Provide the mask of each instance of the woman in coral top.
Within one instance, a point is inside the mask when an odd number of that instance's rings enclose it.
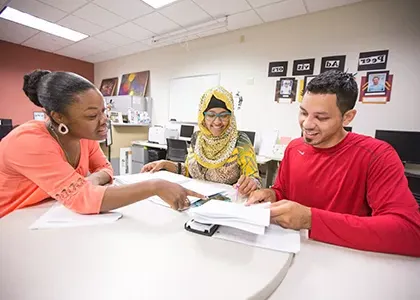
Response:
[[[176,184],[161,180],[154,180],[123,186],[103,186],[112,181],[112,168],[101,150],[97,141],[106,138],[108,127],[103,98],[97,88],[86,79],[73,73],[36,70],[24,77],[24,92],[34,104],[44,109],[49,118],[47,122],[39,121],[29,121],[10,132],[0,143],[0,217],[20,208],[35,204],[52,197],[72,210],[84,214],[94,214],[118,208],[152,196],[157,195],[177,210],[189,204],[187,196],[201,196]]]

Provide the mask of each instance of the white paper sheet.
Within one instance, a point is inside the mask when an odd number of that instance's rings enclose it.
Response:
[[[239,229],[261,235],[265,233],[265,229],[270,223],[270,210],[263,206],[245,206],[242,204],[215,200],[211,200],[199,207],[193,208],[189,211],[189,216],[199,222],[213,224],[223,225]]]
[[[180,184],[185,183],[191,180],[191,179],[181,175],[165,171],[158,171],[160,172],[150,173],[140,173],[128,175],[117,176],[115,177],[115,181],[119,184],[131,184],[145,181],[153,179],[160,179]]]
[[[111,223],[116,221],[122,217],[122,214],[117,212],[113,212],[102,214],[86,215],[78,214],[68,209],[61,204],[60,203],[56,203],[45,213],[28,228],[31,229],[41,229],[54,228],[73,227],[94,225],[101,224]]]
[[[279,251],[293,253],[298,253],[300,250],[300,235],[299,231],[285,229],[278,225],[270,224],[270,226],[266,228],[265,234],[261,235],[253,234],[248,232],[233,228],[222,226],[214,233],[213,237],[258,247]]]
[[[247,223],[252,224],[263,226],[268,226],[270,219],[270,211],[266,209],[229,202],[214,200],[210,200],[210,201],[199,207],[192,209],[191,214],[198,215],[216,219],[227,219],[240,220]]]
[[[211,196],[220,193],[224,192],[225,190],[224,188],[216,187],[210,183],[205,182],[197,180],[189,179],[186,180],[186,181],[178,183],[182,186],[188,189],[196,192],[205,196]],[[149,200],[156,204],[162,205],[170,208],[169,204],[164,201],[159,197],[158,196],[154,196],[150,198],[149,199]],[[191,204],[199,200],[201,199],[196,197],[191,196],[187,196]]]

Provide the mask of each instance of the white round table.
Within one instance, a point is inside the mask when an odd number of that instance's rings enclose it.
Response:
[[[292,299],[297,300],[338,300],[420,300],[420,258],[362,251],[331,245],[310,240],[302,240],[301,250],[296,256],[283,281],[269,299],[274,300]]]
[[[51,206],[51,202],[13,212],[0,220],[0,299],[26,300],[123,299],[201,299],[267,299],[284,278],[293,258],[291,254],[262,249],[199,235],[184,230],[183,225],[188,219],[186,212],[180,213],[146,200],[118,210],[124,214],[123,218],[112,224],[59,229],[29,230],[28,227]]]

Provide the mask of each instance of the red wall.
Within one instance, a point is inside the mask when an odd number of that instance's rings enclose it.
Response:
[[[93,82],[94,78],[94,64],[46,52],[3,41],[0,41],[0,118],[12,119],[13,125],[21,124],[29,120],[33,119],[33,111],[41,111],[41,108],[37,107],[27,98],[22,89],[23,85],[23,76],[35,69],[44,69],[54,71],[70,71],[81,75]]]

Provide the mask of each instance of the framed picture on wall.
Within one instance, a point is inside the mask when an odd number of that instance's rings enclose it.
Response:
[[[37,120],[44,121],[46,117],[44,112],[33,112],[33,116],[34,120]]]
[[[390,72],[386,70],[378,71],[368,72],[366,76],[361,76],[360,94],[359,101],[366,103],[386,103],[390,101],[391,92],[392,88],[393,75],[388,73]]]
[[[297,82],[294,77],[289,77],[285,78],[281,78],[276,84],[275,98],[275,102],[282,103],[290,103],[294,101],[295,101],[296,95]]]
[[[119,123],[117,124],[123,123],[123,117],[122,112],[114,111],[110,111],[109,116],[110,119],[112,123]]]
[[[364,95],[385,95],[386,91],[386,82],[388,81],[389,71],[377,71],[373,72],[368,72],[367,75],[367,84],[368,82],[367,89]]]
[[[103,96],[115,96],[116,94],[118,83],[118,79],[116,76],[115,78],[111,78],[102,80],[100,88],[100,92],[101,92]]]
[[[309,76],[305,76],[304,79],[304,90],[305,90],[309,82],[317,76],[318,75],[307,75]]]

